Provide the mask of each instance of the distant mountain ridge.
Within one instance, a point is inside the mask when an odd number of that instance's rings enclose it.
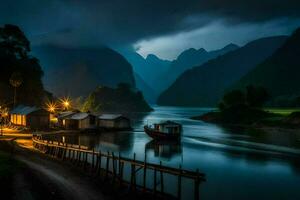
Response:
[[[267,89],[267,90],[273,98],[280,96],[286,96],[291,95],[300,96],[300,80],[299,76],[300,72],[300,57],[299,59],[300,51],[300,28],[298,28],[287,40],[277,51],[263,62],[256,67],[239,80],[232,88],[243,88],[248,85],[252,85],[261,86]]]
[[[238,80],[256,66],[270,56],[284,43],[288,36],[276,36],[274,37],[263,38],[248,43],[244,46],[209,61],[202,65],[186,71],[165,91],[158,97],[158,105],[188,106],[215,106],[224,93],[225,90],[236,81]]]
[[[123,56],[108,47],[90,48],[70,48],[46,45],[41,46],[36,46],[32,48],[32,54],[39,58],[41,65],[45,71],[44,80],[45,88],[59,96],[64,95],[68,95],[76,97],[79,96],[86,96],[94,90],[97,86],[102,85],[113,87],[117,86],[121,82],[127,83],[134,87],[135,87],[135,82],[132,67]]]
[[[133,67],[134,72],[139,76],[135,78],[139,78],[136,85],[138,89],[142,90],[148,102],[154,103],[155,102],[158,95],[156,94],[160,93],[162,87],[160,82],[157,79],[168,70],[169,66],[171,62],[167,60],[164,60],[159,58],[155,55],[154,54],[150,54],[145,58],[143,57],[139,54],[133,51],[120,51],[121,53],[128,61]]]
[[[239,48],[240,47],[234,44],[230,44],[220,49],[211,51],[207,51],[203,48],[201,48],[197,50],[193,48],[188,49],[184,51],[178,56],[176,60],[172,61],[171,66],[170,64],[169,70],[160,78],[164,81],[165,89],[173,83],[183,72],[196,66],[199,66],[211,59],[215,58],[224,54],[231,51],[235,50]]]
[[[145,95],[148,102],[155,102],[159,93],[166,89],[182,72],[193,67],[194,66],[199,65],[211,59],[224,54],[235,49],[240,48],[234,44],[229,44],[223,48],[216,50],[207,52],[206,50],[202,48],[197,50],[193,48],[188,49],[182,52],[176,59],[172,61],[160,59],[160,58],[153,54],[149,54],[146,58],[143,57],[139,54],[133,51],[127,51],[121,52],[128,61],[132,65],[134,70],[139,76],[139,81],[137,81],[137,88],[141,89]],[[144,83],[141,86],[140,83]],[[149,86],[145,87],[145,84]],[[147,90],[151,88],[151,91]]]

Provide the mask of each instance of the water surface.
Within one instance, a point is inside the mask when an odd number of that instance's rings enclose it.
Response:
[[[148,114],[136,114],[132,116],[133,121],[134,131],[117,133],[103,133],[99,135],[83,135],[65,136],[66,142],[77,143],[88,146],[97,150],[119,152],[123,155],[121,156],[132,157],[135,152],[138,159],[143,160],[146,154],[147,160],[153,163],[158,163],[162,161],[164,165],[176,167],[181,165],[186,169],[194,170],[198,169],[206,174],[207,182],[203,183],[200,188],[200,195],[201,199],[282,199],[300,199],[300,133],[287,133],[279,131],[272,131],[268,133],[262,131],[227,128],[216,125],[190,119],[190,117],[202,114],[212,110],[211,108],[193,108],[161,107],[155,106],[155,111]],[[156,143],[143,132],[143,124],[158,122],[163,120],[173,120],[183,124],[183,136],[180,144],[168,143]],[[183,194],[184,199],[192,199],[191,184],[186,184]]]

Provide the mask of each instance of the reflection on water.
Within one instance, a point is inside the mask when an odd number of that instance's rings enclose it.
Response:
[[[155,107],[155,111],[148,114],[134,114],[130,116],[133,120],[134,131],[117,133],[111,132],[99,134],[81,135],[65,135],[66,142],[80,144],[98,150],[120,152],[123,156],[132,157],[135,152],[138,159],[143,161],[146,153],[148,162],[158,163],[162,161],[164,165],[176,167],[181,165],[186,169],[194,170],[198,168],[207,175],[207,182],[200,187],[201,199],[296,199],[300,199],[299,187],[300,183],[300,133],[288,133],[276,130],[271,130],[267,132],[237,128],[223,127],[194,120],[188,119],[192,116],[199,115],[212,110],[209,108],[187,108],[165,107]],[[183,124],[183,135],[180,144],[170,144],[156,143],[143,132],[143,125],[158,122],[166,119],[175,121]],[[189,199],[189,189],[182,192],[185,199]],[[62,135],[58,135],[55,140],[62,140]]]
[[[181,142],[179,141],[158,141],[152,140],[146,144],[145,149],[145,153],[148,155],[149,152],[154,152],[154,156],[157,157],[161,158],[163,160],[168,160],[174,156],[177,155],[181,155],[182,151]]]

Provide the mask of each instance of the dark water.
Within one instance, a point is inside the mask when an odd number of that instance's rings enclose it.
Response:
[[[134,151],[138,159],[143,160],[146,152],[148,161],[155,163],[162,161],[164,165],[176,167],[181,164],[184,169],[196,170],[198,168],[207,175],[207,182],[203,183],[200,188],[200,195],[201,199],[290,199],[300,199],[300,133],[286,133],[278,131],[273,131],[266,133],[261,131],[226,128],[211,124],[189,119],[189,117],[202,114],[212,109],[206,108],[188,108],[166,107],[155,107],[155,111],[149,114],[140,114],[132,116],[134,124],[134,131],[130,132],[114,133],[103,133],[99,135],[64,136],[65,141],[71,143],[79,143],[82,145],[86,145],[92,148],[117,152],[121,152],[122,156],[132,157]],[[158,122],[165,119],[177,121],[183,124],[183,136],[180,144],[176,144],[162,143],[158,144],[154,142],[144,133],[142,128],[144,124]],[[184,200],[192,198],[192,185],[186,183],[183,195]],[[170,185],[174,183],[169,182]]]

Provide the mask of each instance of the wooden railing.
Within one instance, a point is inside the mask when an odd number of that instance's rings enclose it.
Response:
[[[34,135],[32,139],[35,148],[45,153],[62,160],[71,162],[84,168],[84,170],[88,170],[98,175],[103,175],[105,179],[111,178],[113,183],[117,182],[121,185],[127,184],[132,191],[140,190],[144,192],[150,192],[156,195],[166,195],[164,187],[164,174],[172,175],[177,177],[177,184],[171,184],[175,187],[177,187],[177,195],[173,193],[171,194],[167,194],[181,199],[182,195],[182,178],[191,179],[194,183],[194,200],[199,200],[199,187],[201,182],[205,181],[205,174],[199,172],[199,170],[193,171],[185,170],[180,166],[176,168],[165,166],[162,165],[162,161],[160,164],[147,163],[145,155],[144,161],[136,160],[136,156],[135,152],[132,159],[123,157],[118,153],[117,157],[113,152],[97,152],[93,149],[88,149],[88,147],[77,145],[58,142],[54,141],[44,140],[38,135]],[[147,187],[147,176],[149,176],[149,170],[153,172],[153,187],[151,188]],[[129,174],[130,181],[126,181],[124,175],[124,165],[129,165],[131,170]],[[136,176],[139,171],[143,171],[142,184],[138,185]],[[158,188],[157,174],[161,180],[159,181],[160,187]]]

